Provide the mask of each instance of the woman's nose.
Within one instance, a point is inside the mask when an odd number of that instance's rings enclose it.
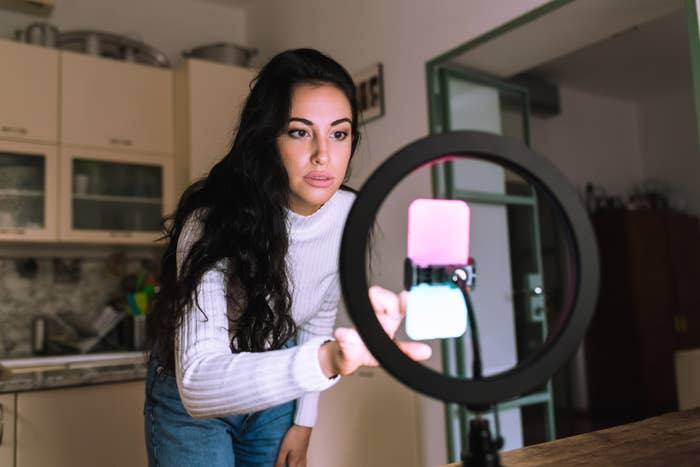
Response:
[[[328,142],[322,138],[317,140],[315,146],[314,151],[312,155],[312,163],[317,164],[324,164],[328,162],[330,157],[329,152]]]

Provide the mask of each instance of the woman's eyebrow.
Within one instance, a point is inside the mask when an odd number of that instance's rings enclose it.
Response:
[[[313,126],[313,122],[307,119],[298,117],[290,117],[288,122],[297,121],[303,123],[309,126]],[[341,123],[346,122],[350,123],[351,124],[352,122],[350,118],[345,117],[340,119],[336,120],[331,123],[331,126],[335,126]]]
[[[313,126],[313,124],[310,120],[302,118],[296,117],[290,117],[288,122],[297,121],[301,122],[309,126]]]

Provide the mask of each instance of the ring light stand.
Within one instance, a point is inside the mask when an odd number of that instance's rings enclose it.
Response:
[[[382,366],[399,381],[426,395],[482,411],[484,407],[529,393],[550,378],[573,354],[584,336],[591,319],[598,293],[599,271],[597,249],[588,216],[575,191],[558,171],[542,157],[516,140],[478,131],[460,131],[424,137],[402,148],[389,158],[372,174],[359,192],[346,221],[340,252],[340,282],[349,313],[368,349]],[[554,207],[555,216],[564,229],[564,241],[572,259],[567,276],[566,293],[561,317],[540,349],[511,370],[476,380],[465,380],[443,375],[407,357],[386,334],[376,317],[368,297],[365,255],[369,233],[378,210],[392,189],[408,174],[426,165],[460,158],[476,159],[497,164],[515,172],[534,186]],[[464,465],[498,465],[498,440],[492,440],[487,425],[472,424],[470,447],[474,452],[465,454]]]

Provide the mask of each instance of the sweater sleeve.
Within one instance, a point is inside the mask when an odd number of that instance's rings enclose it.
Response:
[[[321,337],[325,341],[331,338],[338,308],[339,294],[339,286],[336,278],[329,288],[324,297],[321,308],[315,316],[299,327],[297,334],[297,341],[299,345],[304,345]],[[317,410],[320,393],[319,391],[314,391],[303,395],[297,402],[294,424],[310,427],[314,426],[317,416]],[[337,376],[331,380],[334,385],[341,377]]]
[[[264,409],[302,397],[305,393],[322,391],[334,383],[322,373],[318,357],[318,349],[327,338],[319,336],[308,339],[302,344],[292,348],[272,351],[232,353],[230,347],[224,266],[220,263],[214,268],[206,272],[197,287],[198,307],[197,303],[185,310],[181,325],[177,328],[175,338],[175,364],[177,384],[183,404],[191,416],[199,418],[248,413]],[[201,223],[190,220],[181,234],[182,242],[178,241],[177,260],[179,270],[191,245],[201,234]]]

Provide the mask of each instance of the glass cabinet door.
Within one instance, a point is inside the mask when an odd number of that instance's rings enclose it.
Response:
[[[70,152],[64,148],[64,176],[62,180],[66,184],[69,214],[67,226],[62,219],[62,235],[75,239],[111,241],[117,239],[148,243],[160,236],[162,217],[170,209],[172,169],[172,162],[169,158],[145,157],[122,154],[107,155],[90,150],[77,150]]]
[[[6,240],[55,239],[56,235],[55,201],[56,179],[56,152],[54,147],[10,142],[0,142],[0,239]]]
[[[76,158],[72,162],[72,228],[80,230],[98,230],[121,231],[153,232],[160,230],[160,221],[163,211],[163,167],[158,165],[150,165],[104,161]]]

